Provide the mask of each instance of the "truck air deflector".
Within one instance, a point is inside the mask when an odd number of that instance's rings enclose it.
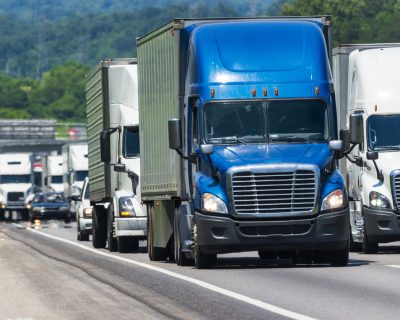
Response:
[[[287,97],[302,96],[315,97],[315,86],[319,87],[321,97],[328,94],[331,78],[328,57],[325,50],[317,49],[325,46],[324,37],[319,25],[309,21],[244,21],[220,24],[216,23],[198,26],[192,33],[189,45],[189,53],[187,81],[190,85],[190,92],[199,94],[203,96],[210,96],[210,90],[215,89],[215,98],[220,99],[235,93],[235,96],[242,97],[262,96],[264,89],[274,97],[275,88],[279,88],[279,96]],[[253,88],[257,94],[252,96]],[[290,50],[286,49],[290,44]],[[225,95],[224,91],[229,91]]]
[[[274,165],[258,165],[237,167],[233,167],[228,170],[227,175],[228,195],[232,203],[231,208],[233,214],[238,217],[282,217],[305,216],[316,214],[318,212],[317,203],[317,196],[319,193],[319,170],[317,166],[305,164],[276,164]]]

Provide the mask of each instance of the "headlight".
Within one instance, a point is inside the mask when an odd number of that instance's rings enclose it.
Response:
[[[372,191],[369,196],[370,207],[372,208],[385,209],[390,209],[391,207],[389,200],[386,197],[379,193],[378,192]]]
[[[120,216],[123,217],[131,217],[136,215],[134,209],[134,208],[131,197],[121,197],[119,200],[119,204]]]
[[[342,190],[336,189],[338,190],[335,190],[329,194],[323,199],[321,207],[321,211],[327,210],[336,209],[343,207],[345,204],[345,200],[344,195]]]
[[[26,204],[26,207],[28,210],[32,208],[31,204]]]
[[[204,193],[202,197],[202,208],[203,210],[208,212],[223,213],[228,213],[227,207],[226,206],[224,202],[218,197],[212,194],[208,193]]]
[[[92,217],[92,208],[90,207],[91,208],[87,208],[83,209],[83,214],[84,218],[88,218]]]

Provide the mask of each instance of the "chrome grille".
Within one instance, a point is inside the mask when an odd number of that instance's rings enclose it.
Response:
[[[399,210],[400,200],[400,171],[398,170],[397,170],[393,172],[391,176],[392,180],[392,188],[393,198],[395,203],[395,207]]]
[[[232,179],[232,192],[234,203],[234,207],[237,214],[259,214],[263,215],[276,214],[311,213],[315,206],[317,185],[316,178],[314,171],[308,170],[296,170],[289,172],[238,172],[233,174]]]

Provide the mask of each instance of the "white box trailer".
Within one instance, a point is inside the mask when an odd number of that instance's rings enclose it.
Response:
[[[379,243],[400,240],[400,227],[398,218],[400,213],[400,94],[398,87],[400,80],[400,43],[371,44],[341,45],[333,50],[333,73],[339,113],[338,120],[340,129],[350,128],[350,139],[354,147],[346,158],[341,159],[340,167],[348,186],[350,211],[351,250],[361,250],[365,253],[377,253]]]
[[[93,206],[92,221],[93,246],[97,248],[105,247],[107,242],[109,251],[133,251],[138,249],[139,240],[146,238],[147,232],[146,208],[141,204],[140,191],[138,177],[140,172],[139,119],[137,68],[136,59],[117,59],[115,60],[105,60],[99,63],[86,77],[86,90],[87,120],[89,155],[89,175],[90,201]]]

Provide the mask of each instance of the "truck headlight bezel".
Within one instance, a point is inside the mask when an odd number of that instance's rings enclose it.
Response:
[[[369,195],[369,202],[370,208],[386,210],[391,210],[391,205],[389,199],[380,193],[375,191],[371,191]]]
[[[333,210],[338,209],[345,207],[346,203],[345,194],[342,189],[337,189],[327,194],[329,195],[325,196],[321,204],[321,211]]]
[[[227,214],[228,210],[226,205],[224,201],[220,198],[210,193],[204,193],[202,196],[202,210],[206,212]]]
[[[132,201],[132,197],[122,197],[120,198],[119,199],[119,216],[124,218],[125,217],[135,217],[136,215],[134,208],[133,202]]]

